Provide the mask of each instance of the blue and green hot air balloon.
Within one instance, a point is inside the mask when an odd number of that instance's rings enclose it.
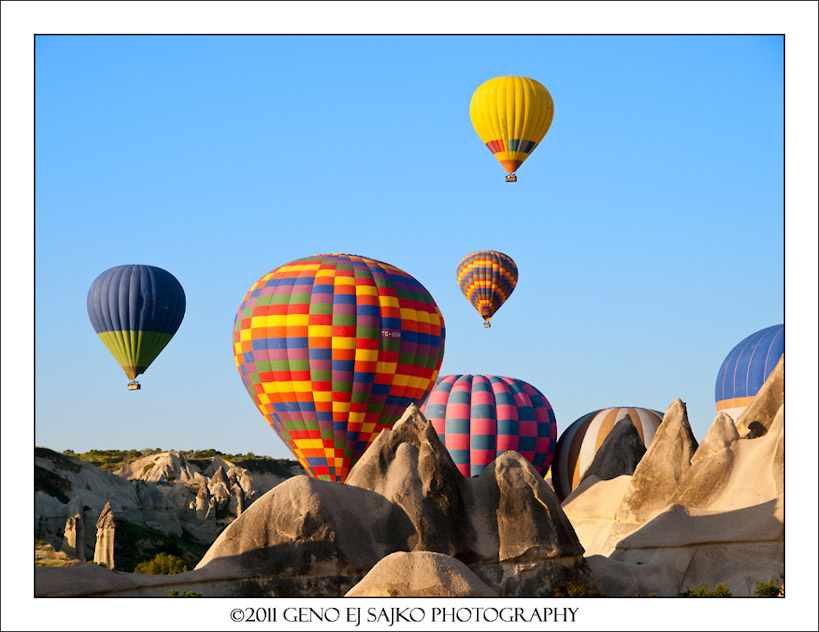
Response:
[[[137,375],[144,373],[171,339],[179,327],[184,316],[186,303],[184,290],[179,282],[172,274],[161,268],[147,265],[121,265],[109,269],[99,275],[92,284],[87,297],[87,310],[93,328],[132,382],[128,386],[130,391],[141,387],[135,380]]]

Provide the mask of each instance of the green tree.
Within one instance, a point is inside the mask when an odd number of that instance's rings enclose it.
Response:
[[[784,587],[777,584],[772,579],[767,582],[758,582],[755,589],[755,594],[760,597],[775,597],[784,596]]]
[[[157,575],[169,575],[181,573],[190,570],[186,561],[175,555],[163,552],[159,552],[153,560],[141,562],[135,566],[133,573]]]

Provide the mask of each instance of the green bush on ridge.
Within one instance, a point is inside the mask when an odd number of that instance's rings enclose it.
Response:
[[[725,583],[718,583],[713,590],[709,591],[708,588],[707,583],[700,582],[699,586],[693,589],[691,588],[679,594],[684,597],[731,597],[732,593]]]

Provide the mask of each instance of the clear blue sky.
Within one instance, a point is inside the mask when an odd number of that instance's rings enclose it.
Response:
[[[291,457],[249,399],[235,367],[231,345],[233,317],[247,289],[266,272],[293,259],[326,251],[361,254],[395,264],[420,280],[434,296],[447,322],[446,350],[441,372],[506,375],[529,381],[550,398],[561,433],[576,417],[601,407],[628,405],[665,410],[677,396],[686,402],[694,434],[701,439],[714,416],[714,382],[721,362],[737,341],[784,318],[783,99],[783,37],[774,36],[412,36],[282,36],[278,37],[44,36],[36,40],[35,443],[55,449],[203,448]],[[86,291],[100,271],[125,263],[155,264],[175,274],[187,293],[187,312],[177,335],[142,377],[142,392],[125,391],[126,378],[88,323]],[[485,80],[506,73],[534,77],[549,89],[556,105],[553,127],[511,183],[472,129],[468,111],[471,94]],[[477,249],[496,249],[513,256],[521,272],[518,287],[487,329],[455,284],[455,267],[463,256]]]

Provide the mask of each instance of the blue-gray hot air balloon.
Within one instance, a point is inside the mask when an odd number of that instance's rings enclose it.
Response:
[[[145,265],[121,265],[109,269],[99,275],[90,288],[87,299],[87,310],[93,328],[132,382],[128,386],[129,390],[140,389],[139,384],[135,380],[136,376],[144,372],[168,343],[179,327],[184,316],[186,303],[184,290],[179,282],[172,274],[161,268]]]
[[[784,353],[784,324],[779,324],[758,331],[747,337],[735,346],[722,363],[716,380],[715,393],[716,408],[718,412],[725,412],[736,421],[767,379]]]

